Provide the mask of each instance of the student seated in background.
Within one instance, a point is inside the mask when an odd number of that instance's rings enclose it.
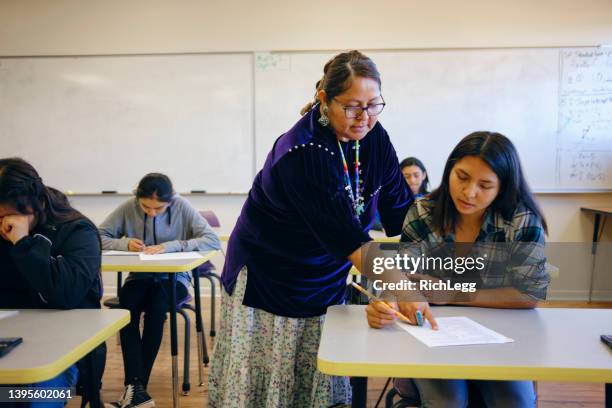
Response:
[[[402,233],[402,242],[437,247],[447,243],[457,255],[463,256],[483,247],[488,257],[486,267],[479,271],[474,270],[471,277],[464,276],[458,277],[454,271],[442,272],[426,279],[470,279],[476,282],[478,290],[468,299],[458,299],[444,293],[424,293],[423,301],[402,306],[402,310],[415,323],[417,309],[430,313],[429,302],[439,304],[462,304],[470,306],[498,308],[533,308],[539,299],[544,299],[550,279],[545,267],[544,246],[547,227],[543,216],[523,176],[517,152],[511,141],[501,134],[488,132],[475,132],[464,138],[453,150],[446,164],[441,185],[428,197],[413,203],[406,216]],[[468,380],[413,379],[395,381],[401,395],[404,382],[414,381],[423,407],[465,407],[468,400]],[[469,380],[489,407],[534,407],[536,398],[532,381],[475,381]],[[381,328],[394,322],[394,317],[379,303],[371,303],[366,310],[370,327]]]
[[[429,193],[429,181],[426,169],[423,163],[417,157],[408,157],[400,162],[400,169],[415,198],[422,197]]]
[[[423,196],[429,193],[429,181],[426,169],[422,162],[415,157],[408,157],[400,162],[399,166],[404,178],[410,189],[415,199]],[[378,211],[371,230],[383,231],[383,228]]]
[[[61,192],[45,186],[40,176],[30,164],[19,158],[0,159],[0,309],[61,309],[84,308],[99,309],[101,296],[100,273],[101,258],[99,237],[95,225],[72,207]],[[27,387],[75,387],[79,376],[77,365],[73,365],[55,378]],[[19,404],[19,407],[64,407],[64,402],[45,403]]]
[[[220,248],[220,241],[207,222],[190,204],[187,200],[175,194],[171,181],[167,176],[157,173],[146,174],[139,183],[134,197],[119,206],[99,227],[103,249],[139,252],[154,254],[170,252],[215,250]],[[106,406],[126,408],[155,406],[154,402],[146,390],[153,365],[161,343],[165,316],[169,309],[169,304],[171,286],[168,273],[130,273],[125,283],[119,290],[119,299],[122,307],[131,310],[131,323],[120,331],[120,335],[124,366],[124,375],[125,391],[120,400]],[[191,278],[189,272],[177,274],[176,300],[187,298]],[[141,337],[139,326],[141,312],[144,313],[144,329]]]

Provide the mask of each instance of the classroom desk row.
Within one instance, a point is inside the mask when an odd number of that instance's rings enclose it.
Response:
[[[130,322],[129,311],[120,309],[107,310],[77,309],[68,311],[50,310],[20,310],[17,315],[0,320],[0,333],[12,337],[23,337],[23,343],[0,361],[0,384],[29,384],[48,380],[60,374]],[[186,260],[158,261],[141,261],[138,255],[102,255],[102,272],[124,271],[169,273],[173,289],[170,301],[170,325],[172,364],[173,407],[179,407],[177,326],[176,319],[176,273],[181,272],[194,271],[199,266],[213,257],[218,251],[201,252],[202,258]],[[199,279],[194,276],[194,292],[197,328],[202,329]],[[99,407],[99,389],[88,390],[92,397],[91,404],[93,408]]]
[[[513,379],[612,383],[612,353],[598,338],[612,327],[612,310],[586,309],[556,309],[508,310],[473,308],[435,307],[436,316],[465,315],[490,328],[514,339],[515,343],[483,346],[462,346],[460,354],[455,347],[433,349],[427,348],[401,329],[393,327],[383,330],[368,329],[363,306],[335,306],[328,309],[318,355],[318,370],[331,375],[345,375],[354,377],[353,407],[365,407],[367,376],[394,377],[488,379],[509,380]],[[0,384],[31,383],[53,378],[129,323],[129,311],[117,310],[22,311],[16,316],[0,320],[0,332],[24,338],[24,343],[0,361]],[[202,259],[184,261],[141,261],[138,256],[103,256],[103,271],[168,272],[176,286],[176,273],[192,270],[214,256],[216,251],[204,253]],[[171,337],[173,396],[173,407],[179,407],[176,314],[174,293],[170,302],[171,314]],[[612,405],[612,386],[606,384],[606,406]],[[195,300],[199,302],[199,279],[193,279],[196,290]],[[200,306],[196,304],[196,319],[201,322]],[[572,352],[573,347],[581,352]]]

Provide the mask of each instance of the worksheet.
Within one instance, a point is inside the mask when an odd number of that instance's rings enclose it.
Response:
[[[15,310],[0,310],[0,319],[6,318],[17,315],[19,312]]]
[[[420,341],[429,347],[455,346],[462,345],[491,344],[495,344],[513,342],[514,340],[492,330],[480,324],[465,316],[457,317],[436,317],[439,328],[438,330],[432,330],[428,321],[422,327],[407,324],[402,322],[397,322],[398,325]]]
[[[126,251],[112,250],[105,250],[107,251],[102,251],[102,255],[111,256],[128,256],[133,255],[131,256],[138,254],[135,252]]]
[[[145,261],[156,261],[177,260],[181,260],[200,259],[204,257],[197,252],[176,252],[174,253],[167,253],[150,255],[141,253],[139,254],[140,260]]]

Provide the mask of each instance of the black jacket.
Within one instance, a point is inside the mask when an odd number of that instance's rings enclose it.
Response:
[[[47,225],[37,228],[14,245],[10,242],[0,238],[0,308],[41,308],[48,309],[99,308],[102,291],[100,276],[101,256],[100,243],[96,227],[86,219],[81,219],[55,226]]]

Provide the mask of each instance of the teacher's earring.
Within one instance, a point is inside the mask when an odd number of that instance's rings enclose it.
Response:
[[[323,106],[321,115],[319,119],[318,118],[318,123],[323,126],[328,126],[330,122],[329,118],[327,115],[328,111],[328,107],[327,106]]]

